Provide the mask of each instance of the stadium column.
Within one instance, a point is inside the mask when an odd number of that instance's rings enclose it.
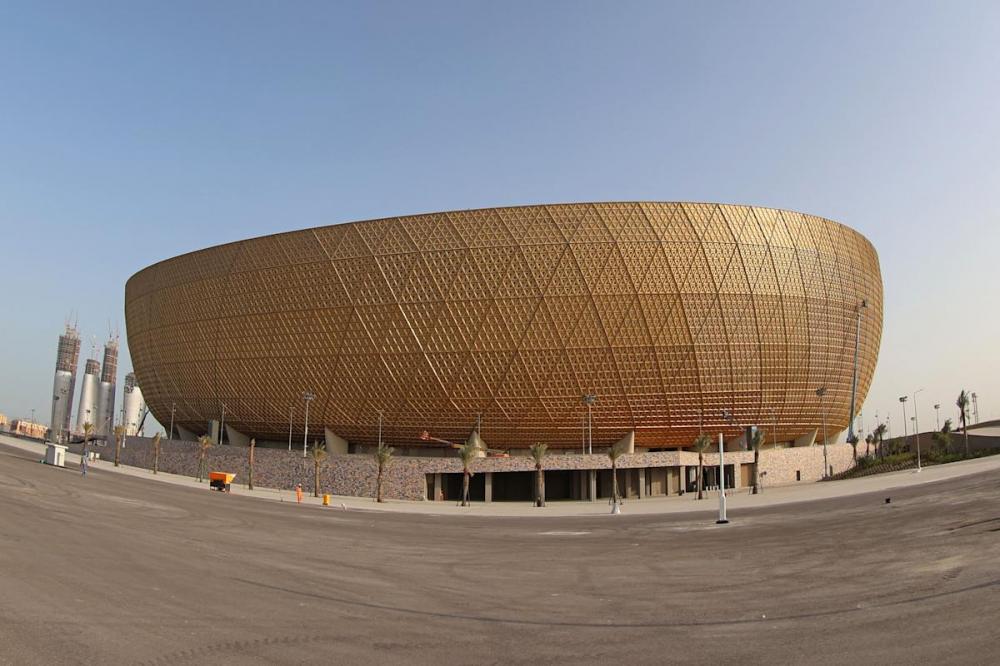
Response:
[[[588,497],[591,502],[596,502],[597,498],[597,470],[592,469],[588,471],[589,492]]]
[[[347,441],[334,433],[328,428],[324,428],[324,434],[325,442],[327,451],[331,454],[347,454],[349,451],[349,446]]]
[[[484,501],[488,503],[492,502],[492,488],[493,472],[486,472],[484,478]]]
[[[638,499],[642,499],[645,497],[646,479],[646,468],[638,468]]]
[[[678,477],[679,482],[678,487],[676,491],[678,495],[682,494],[684,489],[686,486],[686,465],[680,465],[678,469],[679,470]],[[672,489],[668,489],[668,495],[669,495]]]
[[[249,443],[250,437],[234,429],[230,425],[226,424],[225,427],[226,436],[225,441],[234,446],[249,447]]]

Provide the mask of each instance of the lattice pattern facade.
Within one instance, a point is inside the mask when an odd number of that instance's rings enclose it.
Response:
[[[412,445],[424,429],[444,439],[465,440],[481,414],[483,438],[494,447],[525,446],[540,440],[557,447],[580,447],[585,393],[594,393],[594,445],[611,443],[634,429],[639,446],[689,445],[701,427],[718,432],[723,408],[731,410],[740,424],[764,424],[769,439],[787,441],[821,427],[823,409],[814,389],[826,385],[826,419],[830,433],[847,427],[858,303],[868,300],[861,326],[858,405],[862,404],[876,365],[882,326],[882,283],[876,251],[861,234],[830,220],[783,210],[718,204],[641,202],[552,205],[459,211],[340,224],[231,243],[165,260],[133,275],[126,288],[126,317],[132,361],[147,403],[162,423],[176,402],[175,423],[199,433],[226,408],[226,422],[245,434],[279,441],[288,436],[290,410],[294,434],[301,442],[304,390],[316,393],[310,409],[310,431],[326,427],[352,442],[371,443],[379,409],[383,412],[387,440]]]

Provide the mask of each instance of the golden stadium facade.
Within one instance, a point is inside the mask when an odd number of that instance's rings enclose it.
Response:
[[[876,250],[863,236],[841,224],[816,216],[762,207],[699,203],[622,202],[543,205],[446,212],[332,225],[230,243],[166,260],[136,273],[125,287],[128,341],[137,378],[153,414],[193,432],[201,433],[225,411],[225,422],[241,434],[282,442],[292,429],[300,442],[304,425],[304,391],[316,394],[309,408],[310,431],[329,430],[355,445],[373,442],[380,411],[387,441],[415,445],[421,432],[452,441],[466,440],[480,417],[482,438],[494,448],[525,447],[539,440],[560,448],[580,448],[585,394],[593,394],[593,446],[607,445],[634,431],[637,447],[689,446],[701,429],[737,434],[741,425],[761,424],[769,440],[789,441],[824,427],[832,433],[848,426],[859,303],[868,302],[860,317],[857,405],[862,404],[874,371],[881,337],[882,283]],[[736,416],[731,424],[721,421],[723,409]]]

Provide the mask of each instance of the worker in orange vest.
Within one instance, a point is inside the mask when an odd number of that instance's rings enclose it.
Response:
[[[297,503],[302,503],[303,495],[301,484],[297,484],[296,489],[296,499]]]

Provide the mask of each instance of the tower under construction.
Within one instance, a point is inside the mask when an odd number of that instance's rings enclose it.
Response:
[[[119,342],[117,336],[110,338],[105,344],[98,395],[98,419],[95,425],[95,431],[100,435],[107,435],[112,432],[115,421],[115,394],[117,371],[117,365]]]
[[[56,442],[65,439],[70,429],[71,416],[81,341],[76,326],[67,322],[65,327],[65,331],[59,338],[53,388],[52,408],[50,426],[52,431],[51,436]]]

